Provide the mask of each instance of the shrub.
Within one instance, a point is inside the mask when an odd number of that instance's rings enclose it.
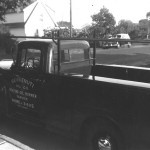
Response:
[[[15,43],[17,41],[10,38],[10,33],[8,32],[6,33],[0,33],[0,52],[4,53],[5,51],[6,54],[10,54],[11,50],[11,48]]]

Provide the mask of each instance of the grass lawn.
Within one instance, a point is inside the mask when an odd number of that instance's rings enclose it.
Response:
[[[97,50],[97,57],[96,62],[102,64],[112,64],[125,65],[134,66],[149,67],[150,65],[150,46],[140,46],[136,47],[126,48],[115,49],[99,50]]]

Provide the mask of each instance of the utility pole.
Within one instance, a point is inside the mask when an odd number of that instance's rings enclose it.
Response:
[[[70,37],[72,37],[72,0],[70,0]]]

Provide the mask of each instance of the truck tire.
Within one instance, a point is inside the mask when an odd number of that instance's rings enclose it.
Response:
[[[83,137],[82,135],[83,145],[84,149],[89,150],[125,150],[125,148],[122,139],[120,135],[116,129],[113,125],[106,121],[102,120],[103,121],[97,121],[93,123],[93,122],[85,126],[84,131]]]

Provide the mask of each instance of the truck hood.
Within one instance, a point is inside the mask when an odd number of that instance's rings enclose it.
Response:
[[[8,70],[8,68],[9,70],[12,64],[13,64],[13,60],[11,59],[4,59],[0,61],[0,68]]]

